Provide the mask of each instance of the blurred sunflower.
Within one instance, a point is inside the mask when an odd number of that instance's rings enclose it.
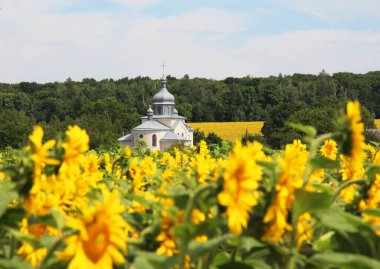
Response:
[[[342,180],[346,180],[350,179],[355,180],[362,179],[365,172],[363,164],[367,156],[365,149],[366,147],[364,142],[365,140],[363,133],[364,129],[364,125],[361,121],[360,105],[358,101],[353,102],[347,102],[347,111],[345,119],[348,124],[348,130],[342,132],[341,137],[345,137],[347,138],[342,140],[342,149],[344,156],[340,156]],[[347,202],[351,202],[354,198],[356,190],[355,185],[349,185],[348,187],[341,191],[340,196]],[[348,131],[348,135],[344,133]]]
[[[61,259],[68,259],[72,258],[68,268],[70,269],[83,268],[94,268],[102,269],[113,268],[113,263],[120,264],[124,264],[124,258],[119,249],[126,251],[125,228],[127,224],[120,214],[126,209],[120,204],[118,193],[113,193],[106,193],[102,204],[98,202],[95,206],[83,211],[83,218],[79,219],[72,219],[67,225],[73,228],[78,229],[79,233],[68,238],[66,242],[68,247],[59,255]]]
[[[67,132],[66,130],[66,135],[68,139],[68,141],[67,142],[62,144],[62,146],[65,150],[64,160],[68,163],[75,160],[80,156],[81,156],[81,153],[88,151],[89,147],[89,137],[86,131],[77,126],[69,126]]]
[[[231,232],[235,234],[242,234],[242,229],[247,227],[250,211],[258,202],[259,195],[257,191],[262,175],[262,167],[257,164],[256,161],[261,160],[265,160],[266,157],[262,150],[262,144],[255,142],[244,147],[240,143],[236,143],[226,163],[226,167],[223,176],[224,180],[223,191],[219,193],[217,198],[219,203],[220,204],[227,207],[228,226]]]
[[[268,226],[263,237],[264,240],[279,242],[286,231],[291,231],[292,227],[288,222],[288,211],[290,210],[294,200],[294,194],[296,190],[302,187],[303,183],[303,176],[306,168],[306,164],[309,157],[309,153],[306,149],[306,145],[302,144],[300,140],[296,140],[291,144],[287,144],[283,156],[279,156],[277,160],[281,170],[281,175],[275,187],[275,197],[272,203],[269,207],[264,217],[264,223],[268,223]]]
[[[55,140],[50,140],[43,144],[43,140],[44,132],[41,126],[35,126],[34,129],[33,133],[29,136],[29,139],[32,143],[32,154],[31,159],[33,160],[34,164],[34,172],[35,176],[41,173],[41,168],[45,165],[58,165],[59,161],[53,158],[49,158],[48,156],[49,150],[53,148],[55,146],[56,142]]]

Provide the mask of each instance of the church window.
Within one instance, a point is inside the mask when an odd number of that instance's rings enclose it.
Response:
[[[156,134],[153,134],[152,139],[152,146],[155,147],[157,146],[157,138]]]
[[[144,135],[143,134],[139,134],[139,138],[142,139],[144,138]]]

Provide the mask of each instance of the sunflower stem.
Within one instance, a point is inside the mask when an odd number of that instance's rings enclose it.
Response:
[[[310,141],[310,151],[309,149],[310,154],[308,162],[307,162],[305,171],[304,176],[304,187],[308,184],[310,180],[310,176],[312,172],[312,167],[310,163],[310,159],[311,160],[317,155],[319,146],[323,141],[332,137],[333,137],[333,134],[331,133],[326,133],[328,134],[324,134]]]
[[[238,247],[235,247],[232,252],[231,255],[231,262],[234,262],[235,261],[238,249]]]
[[[295,267],[295,260],[296,262],[295,256],[293,252],[294,251],[291,251],[290,256],[287,263],[286,268],[287,269],[294,269]]]
[[[10,239],[10,244],[11,248],[10,249],[10,258],[12,259],[16,251],[17,245],[17,243],[14,236],[12,235]]]
[[[189,198],[188,202],[186,206],[186,209],[184,217],[184,223],[187,224],[191,223],[191,218],[196,198],[200,194],[205,191],[214,188],[210,185],[203,185],[194,192],[189,193]],[[180,269],[184,269],[185,267],[186,254],[188,250],[188,244],[191,240],[191,233],[190,235],[188,230],[186,234],[183,239],[182,237],[181,240],[180,244],[179,263]]]

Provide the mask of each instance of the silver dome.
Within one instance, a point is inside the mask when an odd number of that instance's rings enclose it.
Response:
[[[161,81],[161,87],[160,91],[153,96],[152,103],[155,104],[175,104],[175,99],[173,95],[167,90],[166,85],[166,79],[162,78]]]

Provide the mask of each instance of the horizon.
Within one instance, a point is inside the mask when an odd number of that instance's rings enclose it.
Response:
[[[127,77],[147,76],[151,78],[161,78],[160,64],[166,63],[166,73],[176,77],[181,77],[187,74],[192,78],[197,77],[218,80],[229,77],[266,77],[299,73],[317,75],[323,70],[330,74],[344,72],[363,74],[380,69],[380,18],[377,13],[380,8],[380,1],[372,0],[357,1],[353,0],[316,1],[288,0],[197,0],[191,1],[150,0],[0,0],[0,58],[3,63],[0,67],[0,81],[7,83],[31,82],[44,83],[64,81],[69,77],[74,81],[80,81],[86,78],[93,78],[98,81],[106,79],[116,80]]]
[[[151,80],[158,80],[162,79],[158,77],[157,78],[153,78],[149,76],[142,75],[138,75],[133,77],[128,77],[128,76],[117,78],[102,78],[98,79],[91,77],[85,77],[80,80],[75,80],[70,77],[60,81],[56,80],[57,81],[48,81],[44,82],[30,81],[22,81],[9,83],[0,81],[0,84],[9,84],[13,85],[21,83],[35,83],[39,84],[60,83],[64,83],[69,79],[76,83],[83,83],[83,81],[87,79],[91,80],[92,79],[96,81],[96,82],[100,82],[106,80],[110,80],[117,81],[125,79],[133,80],[139,78],[148,78]],[[218,79],[209,78],[200,76],[192,77],[189,76],[189,79],[205,79],[209,80],[222,81],[228,78],[234,78],[238,79],[247,78],[247,77],[252,78],[265,79],[273,77],[278,77],[281,75],[284,77],[290,77],[296,75],[303,75],[318,76],[321,72],[326,70],[322,70],[316,74],[306,73],[300,73],[286,74],[280,73],[276,75],[262,76],[252,76],[250,75],[237,77],[229,76],[224,78]],[[369,73],[380,72],[380,70],[371,70],[364,73],[356,73],[347,71],[341,72],[336,72],[332,73],[326,72],[327,75],[332,76],[336,74],[343,73],[349,73],[355,75],[365,75]],[[169,74],[165,75],[165,79],[169,76],[175,79],[182,79],[189,74],[185,74],[180,77],[173,76]]]

